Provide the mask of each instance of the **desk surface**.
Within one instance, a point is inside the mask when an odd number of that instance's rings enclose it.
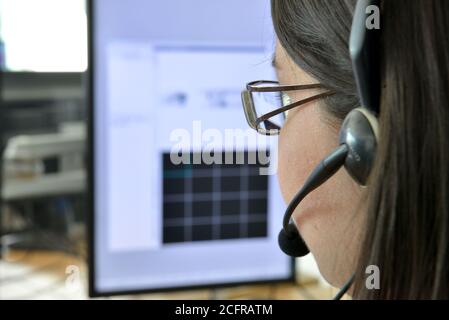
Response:
[[[86,288],[86,266],[84,261],[80,258],[67,255],[62,253],[38,251],[15,251],[8,254],[7,260],[0,260],[0,300],[5,299],[87,299]],[[114,299],[183,299],[278,299],[284,300],[329,299],[336,293],[335,289],[323,285],[312,278],[303,277],[302,283],[297,285],[284,284],[239,286],[225,289],[184,291],[165,293],[144,294],[132,296],[124,296],[114,297]]]

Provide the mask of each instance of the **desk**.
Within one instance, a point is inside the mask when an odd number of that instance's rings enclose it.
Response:
[[[85,262],[80,258],[57,252],[37,251],[13,251],[7,256],[8,261],[0,260],[0,299],[88,299],[86,287],[87,272]],[[157,293],[115,297],[111,299],[145,299],[178,300],[191,299],[195,300],[216,299],[237,299],[241,300],[248,299],[270,299],[293,300],[316,299],[331,299],[337,290],[319,283],[316,279],[308,277],[302,277],[302,282],[296,285],[290,284],[256,285],[239,286],[224,289],[183,291],[166,293]]]

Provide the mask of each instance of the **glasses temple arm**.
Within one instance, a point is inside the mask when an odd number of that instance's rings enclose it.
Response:
[[[303,100],[293,103],[273,111],[264,115],[259,118],[257,118],[257,125],[258,125],[262,122],[267,120],[272,117],[284,112],[308,103],[317,100],[323,99],[332,95],[336,93],[332,91],[328,92],[322,93]]]

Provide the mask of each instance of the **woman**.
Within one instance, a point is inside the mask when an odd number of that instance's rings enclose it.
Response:
[[[366,189],[352,179],[345,170],[341,170],[327,182],[308,196],[296,209],[292,217],[295,224],[317,262],[323,276],[334,286],[341,287],[355,271],[356,277],[350,294],[356,299],[449,299],[449,66],[449,2],[444,0],[397,0],[382,2],[382,16],[380,54],[381,89],[379,122],[380,134],[374,166]],[[272,15],[277,38],[275,65],[280,85],[299,85],[320,83],[321,87],[307,90],[290,91],[283,95],[288,101],[299,101],[311,96],[320,98],[289,111],[280,131],[279,144],[279,180],[285,201],[289,203],[317,163],[338,145],[338,134],[342,121],[351,110],[360,106],[354,79],[348,46],[355,0],[272,0]],[[380,271],[380,290],[371,290],[365,286],[366,267],[376,265]],[[332,92],[331,95],[318,96],[324,92]]]

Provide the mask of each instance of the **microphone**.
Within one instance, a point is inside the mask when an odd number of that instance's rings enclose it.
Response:
[[[294,211],[299,204],[307,195],[325,182],[339,170],[344,164],[349,151],[347,144],[342,144],[328,156],[315,168],[306,181],[303,186],[298,192],[289,204],[284,215],[283,222],[283,227],[278,236],[278,242],[279,246],[284,253],[293,257],[301,257],[307,255],[309,251],[296,226],[289,222]]]

